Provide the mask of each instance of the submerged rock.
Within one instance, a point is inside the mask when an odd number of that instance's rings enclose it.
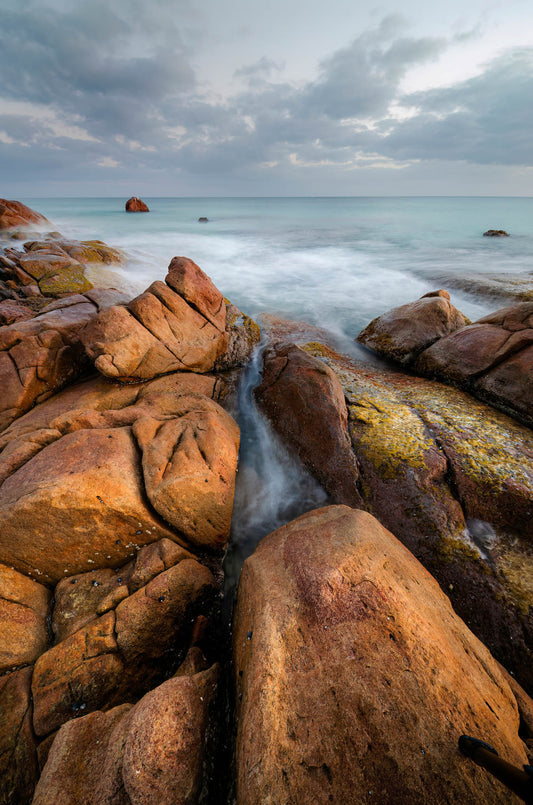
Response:
[[[237,763],[237,803],[282,802],[374,802],[378,803],[519,802],[501,783],[461,755],[456,744],[461,733],[481,736],[519,768],[528,760],[518,734],[519,718],[516,700],[494,659],[453,611],[448,600],[433,579],[398,540],[367,513],[342,507],[331,507],[306,514],[262,540],[252,557],[245,562],[240,582],[234,628],[234,666],[238,704]]]

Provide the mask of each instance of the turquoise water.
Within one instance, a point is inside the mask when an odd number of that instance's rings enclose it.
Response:
[[[23,199],[27,203],[47,216],[64,235],[85,239],[98,238],[127,251],[130,260],[119,272],[121,281],[139,292],[155,279],[162,279],[173,255],[192,257],[230,299],[253,317],[263,311],[305,320],[332,330],[347,346],[370,319],[389,308],[414,299],[428,291],[445,286],[442,275],[479,273],[522,274],[533,272],[533,198],[408,198],[192,198],[144,198],[150,208],[149,214],[125,214],[124,199]],[[452,301],[473,320],[503,305],[499,302],[452,291]],[[503,239],[482,238],[482,233],[488,228],[506,229],[513,237]],[[207,224],[197,222],[202,215],[210,218]]]

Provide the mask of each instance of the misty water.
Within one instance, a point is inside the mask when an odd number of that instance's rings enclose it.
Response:
[[[492,274],[497,276],[530,275],[533,271],[533,198],[413,198],[145,199],[151,210],[146,214],[125,214],[124,199],[22,199],[45,215],[63,235],[80,239],[97,238],[128,253],[127,265],[109,270],[110,281],[137,294],[157,279],[163,279],[172,256],[183,255],[192,258],[212,279],[225,296],[254,318],[265,312],[319,326],[331,333],[340,350],[364,360],[366,353],[353,341],[362,328],[376,315],[446,285],[446,278]],[[261,352],[259,348],[242,378],[239,393],[240,454],[231,541],[226,560],[228,593],[234,587],[242,562],[263,536],[307,510],[326,503],[325,493],[283,447],[255,406],[252,389],[260,381]],[[506,304],[500,300],[484,298],[450,288],[453,303],[472,321]],[[512,236],[504,239],[483,238],[484,230],[505,228]],[[210,219],[200,224],[200,216]]]

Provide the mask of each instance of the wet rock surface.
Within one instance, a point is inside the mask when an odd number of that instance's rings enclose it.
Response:
[[[235,680],[238,696],[237,803],[280,802],[519,802],[502,785],[459,754],[457,747],[459,734],[480,734],[511,761],[521,767],[527,757],[518,734],[519,720],[515,698],[491,655],[458,618],[440,588],[403,545],[367,513],[343,507],[331,507],[306,514],[264,539],[243,567],[234,624]]]
[[[50,222],[42,215],[28,207],[20,202],[12,200],[0,199],[0,231],[30,227],[50,226]]]

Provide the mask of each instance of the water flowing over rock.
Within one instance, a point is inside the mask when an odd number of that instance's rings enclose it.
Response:
[[[347,431],[347,413],[342,388],[334,372],[322,363],[293,345],[278,344],[266,350],[264,357],[264,372],[262,382],[255,393],[260,406],[303,463],[325,488],[333,501],[357,506],[362,503],[357,488],[358,470]]]
[[[375,802],[379,803],[518,802],[500,783],[460,755],[456,741],[461,733],[481,735],[505,757],[520,767],[527,759],[518,733],[519,717],[515,699],[495,661],[454,612],[436,583],[410,553],[369,514],[344,507],[332,507],[307,514],[264,539],[243,567],[234,626],[235,683],[238,696],[237,805],[253,805],[260,802]]]
[[[342,388],[348,415],[345,431],[359,469],[357,488],[364,508],[368,509],[422,561],[450,596],[457,612],[505,665],[512,670],[526,687],[533,689],[531,641],[533,637],[533,596],[530,542],[533,501],[533,438],[530,430],[459,391],[434,382],[363,365],[314,343],[304,349],[313,356],[316,375],[321,378],[324,364],[333,370]],[[286,422],[290,422],[289,438],[297,452],[314,444],[299,421],[302,412],[331,410],[318,394],[318,385],[301,375],[296,403],[290,395],[279,400],[285,411],[270,418],[274,427],[286,439]],[[319,441],[307,467],[328,489],[326,461],[322,465]],[[324,396],[332,392],[324,385],[320,393]],[[314,426],[317,432],[323,427],[319,419]]]

